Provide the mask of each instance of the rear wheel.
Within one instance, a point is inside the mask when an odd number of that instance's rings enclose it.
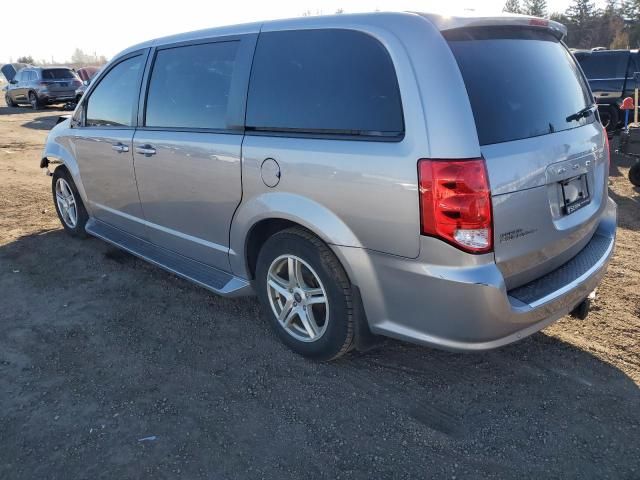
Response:
[[[88,219],[88,215],[75,185],[68,171],[63,167],[58,167],[54,172],[52,178],[52,191],[55,208],[61,222],[66,232],[72,236],[79,237],[86,237],[85,225]]]
[[[639,187],[640,187],[640,161],[638,161],[630,168],[628,176],[630,181],[634,186]]]
[[[256,269],[255,286],[267,317],[281,340],[296,353],[316,360],[325,361],[335,359],[348,352],[353,343],[354,329],[352,287],[343,268],[331,250],[318,238],[302,228],[292,228],[277,233],[267,240],[259,253]]]
[[[37,111],[40,107],[40,103],[35,92],[29,92],[28,98],[32,109]]]

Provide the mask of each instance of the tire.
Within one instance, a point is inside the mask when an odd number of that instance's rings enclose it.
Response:
[[[599,111],[602,123],[608,133],[614,132],[618,127],[620,120],[620,115],[618,110],[615,105],[609,105],[607,106],[599,107]]]
[[[636,161],[631,167],[628,176],[630,181],[634,186],[639,187],[640,187],[640,161]]]
[[[5,100],[7,107],[11,108],[15,108],[18,106],[8,94],[5,95]]]
[[[306,230],[295,227],[276,233],[265,242],[258,255],[254,285],[266,315],[281,341],[297,354],[319,361],[330,361],[343,355],[351,349],[354,341],[354,320],[352,287],[342,266],[334,254],[324,242]],[[281,323],[276,314],[284,312],[293,312],[284,319]],[[289,276],[291,261],[299,275]],[[311,329],[306,325],[315,325]]]
[[[88,220],[88,214],[71,176],[65,167],[59,166],[54,172],[52,178],[52,188],[53,200],[56,211],[63,227],[66,232],[73,237],[84,238],[87,236],[85,226]],[[75,215],[70,208],[71,204],[75,206]]]
[[[34,110],[38,110],[41,106],[37,96],[34,91],[30,92],[29,91],[28,99],[32,109]]]

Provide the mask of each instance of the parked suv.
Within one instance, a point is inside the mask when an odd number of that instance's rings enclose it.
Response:
[[[612,132],[619,128],[624,120],[624,115],[620,110],[620,106],[624,97],[633,96],[635,88],[639,87],[634,78],[634,74],[640,71],[640,55],[638,50],[599,50],[595,51],[579,51],[574,54],[585,74],[595,97],[603,121],[608,131]]]
[[[44,105],[74,101],[76,88],[83,84],[71,69],[64,67],[49,67],[45,68],[29,66],[21,69],[12,78],[8,78],[9,84],[4,96],[7,106],[14,107],[20,104],[29,104],[33,109],[37,109]]]
[[[74,236],[93,235],[224,296],[257,294],[279,338],[297,353],[325,361],[367,344],[374,333],[461,352],[495,348],[533,334],[582,304],[602,279],[614,245],[617,206],[606,194],[609,159],[607,138],[597,120],[592,95],[574,59],[561,40],[566,30],[558,23],[530,17],[449,17],[412,13],[373,13],[274,21],[188,33],[136,45],[116,57],[92,82],[73,115],[50,131],[41,166],[56,162],[52,185],[55,205],[65,230]]]

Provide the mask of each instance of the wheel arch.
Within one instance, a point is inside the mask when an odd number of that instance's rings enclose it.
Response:
[[[65,148],[60,143],[49,140],[46,144],[41,157],[40,168],[48,168],[49,165],[56,165],[63,166],[68,170],[79,193],[87,211],[89,211],[89,205],[85,191],[81,179],[78,165],[72,153]]]
[[[349,227],[335,214],[319,203],[299,195],[280,192],[273,192],[260,195],[241,205],[236,212],[231,226],[230,237],[230,261],[233,272],[244,278],[252,279],[255,271],[255,261],[261,245],[273,234],[284,229],[297,226],[305,229],[325,242],[334,251],[353,283],[350,267],[337,249],[331,247],[336,245],[362,248],[362,244]]]

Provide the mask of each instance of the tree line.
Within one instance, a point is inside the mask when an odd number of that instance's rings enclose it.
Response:
[[[30,55],[18,57],[16,61],[18,63],[23,63],[33,65],[41,65],[41,66],[62,64],[74,66],[76,68],[87,66],[99,66],[104,64],[107,62],[107,58],[103,55],[99,56],[95,54],[92,55],[85,52],[80,48],[76,48],[73,53],[70,60],[65,62],[58,62],[53,59],[49,61],[45,59],[36,60]]]
[[[640,0],[607,0],[604,8],[597,8],[595,0],[573,0],[565,12],[548,12],[546,0],[507,0],[503,8],[503,12],[518,13],[547,18],[562,23],[567,27],[568,33],[565,41],[569,47],[588,49],[598,47],[618,49],[640,48]]]

